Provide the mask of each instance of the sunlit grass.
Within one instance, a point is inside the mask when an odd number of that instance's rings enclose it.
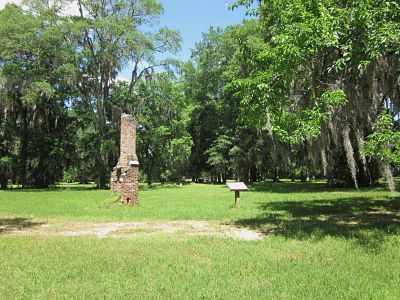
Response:
[[[240,210],[233,207],[233,193],[223,186],[195,184],[180,186],[166,184],[149,188],[143,185],[140,192],[140,207],[136,208],[120,206],[108,191],[96,190],[90,186],[66,185],[50,190],[20,190],[0,191],[0,299],[34,298],[39,299],[91,299],[95,298],[120,299],[190,299],[194,298],[223,299],[399,299],[400,292],[400,206],[398,201],[393,201],[383,186],[357,191],[353,189],[327,189],[322,182],[302,184],[285,182],[278,184],[262,183],[251,186],[250,191],[242,194]],[[120,231],[120,235],[134,233],[136,238],[55,237],[13,236],[12,229],[21,230],[45,225],[48,219],[61,225],[67,221],[207,220],[252,228],[265,234],[264,240],[248,242],[221,238],[190,237],[184,233],[165,236],[151,236],[151,232],[141,229],[130,232]]]
[[[0,241],[0,267],[2,271],[0,278],[0,298],[7,299],[25,298],[48,299],[62,298],[69,299],[107,298],[120,299],[190,299],[194,298],[235,299],[251,298],[264,299],[366,299],[395,299],[400,297],[400,268],[399,239],[390,239],[384,243],[379,253],[371,253],[360,246],[345,240],[327,237],[319,241],[308,241],[288,240],[280,237],[268,238],[261,242],[244,242],[232,240],[205,238],[192,238],[169,240],[161,238],[145,239],[44,238],[2,237]]]
[[[136,208],[122,206],[115,202],[116,198],[111,196],[110,192],[105,190],[95,190],[90,186],[64,185],[60,188],[48,190],[18,190],[0,191],[0,216],[47,218],[63,218],[73,220],[183,220],[187,219],[196,220],[221,220],[226,221],[258,217],[266,212],[266,204],[277,202],[326,201],[342,201],[354,199],[377,200],[388,201],[388,193],[384,188],[369,189],[358,192],[353,189],[327,189],[323,182],[302,184],[298,183],[264,184],[258,184],[251,186],[250,191],[241,193],[241,208],[238,210],[234,208],[234,195],[224,185],[189,184],[182,186],[177,186],[172,184],[158,185],[152,188],[142,185],[139,194],[140,206]]]

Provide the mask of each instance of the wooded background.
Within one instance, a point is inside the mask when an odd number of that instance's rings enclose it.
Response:
[[[162,6],[154,0],[79,0],[80,16],[62,15],[62,8],[71,1],[55,1],[35,0],[25,2],[25,9],[9,3],[0,13],[0,188],[15,184],[25,187],[47,187],[59,181],[96,182],[99,188],[107,187],[111,170],[118,160],[119,148],[119,119],[122,112],[130,113],[138,120],[137,149],[143,181],[180,181],[185,178],[195,181],[223,182],[229,178],[250,182],[264,180],[326,178],[328,185],[353,185],[357,188],[373,184],[381,177],[386,179],[391,190],[395,189],[394,176],[400,165],[399,109],[400,105],[400,4],[395,1],[286,0],[264,1],[237,1],[231,8],[241,5],[249,7],[252,18],[240,24],[223,28],[210,28],[196,45],[190,61],[156,60],[157,53],[176,53],[180,46],[180,34],[163,26],[149,33],[147,29],[162,13]],[[118,80],[118,73],[133,64],[130,81]]]

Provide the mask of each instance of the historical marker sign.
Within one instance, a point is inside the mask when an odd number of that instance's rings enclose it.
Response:
[[[240,208],[240,191],[247,191],[248,189],[246,185],[242,182],[234,182],[232,183],[227,183],[227,186],[230,190],[235,192],[235,206],[236,208]]]
[[[228,188],[232,191],[247,191],[248,189],[246,185],[244,184],[246,183],[240,182],[235,182],[231,183],[227,183]]]

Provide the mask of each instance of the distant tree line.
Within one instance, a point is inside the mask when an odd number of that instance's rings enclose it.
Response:
[[[100,189],[107,186],[111,169],[117,163],[119,151],[119,118],[122,112],[132,113],[138,121],[137,147],[142,180],[150,184],[155,181],[180,181],[185,178],[198,182],[222,183],[229,179],[251,182],[284,178],[306,181],[313,177],[325,178],[330,185],[368,186],[383,176],[394,191],[394,175],[400,164],[399,106],[400,102],[400,7],[397,2],[328,0],[324,1],[298,0],[258,1],[255,9],[251,1],[238,1],[232,7],[243,5],[253,8],[253,18],[225,29],[211,28],[196,45],[190,61],[156,60],[156,53],[179,51],[180,38],[178,33],[164,27],[151,34],[144,29],[162,13],[162,6],[153,0],[130,1],[124,0],[101,1],[97,0],[76,1],[81,15],[63,16],[62,9],[68,1],[53,1],[36,0],[27,2],[29,11],[9,4],[0,13],[0,183],[2,189],[11,183],[25,186],[46,187],[60,181],[96,182]],[[118,80],[118,72],[130,66],[132,73],[130,80]]]
[[[400,90],[399,64],[400,52],[400,3],[393,1],[349,1],[327,0],[322,1],[304,0],[280,0],[276,1],[258,1],[259,7],[253,12],[257,14],[263,37],[264,46],[255,55],[251,55],[253,68],[249,76],[237,77],[227,86],[240,97],[244,113],[253,124],[265,127],[272,137],[282,142],[292,155],[288,155],[292,166],[314,172],[320,169],[330,185],[341,183],[354,184],[355,188],[372,184],[382,175],[387,181],[391,190],[395,188],[393,172],[399,165],[400,146],[399,125]],[[250,6],[254,1],[240,0],[235,5]]]
[[[34,0],[25,2],[26,10],[10,3],[0,13],[0,109],[0,184],[3,189],[10,182],[26,186],[46,187],[62,180],[85,182],[95,181],[100,188],[106,187],[109,182],[110,171],[118,159],[119,117],[123,111],[134,114],[140,122],[139,145],[143,170],[147,172],[150,182],[157,171],[164,171],[169,158],[177,161],[171,170],[177,172],[182,161],[173,152],[185,150],[186,145],[179,144],[179,139],[187,139],[183,130],[174,130],[180,123],[184,112],[183,101],[174,82],[172,68],[176,63],[171,60],[156,61],[155,53],[174,52],[180,48],[180,34],[165,27],[147,34],[147,32],[162,12],[162,6],[154,0],[126,1],[118,0],[109,1],[89,0],[74,1],[60,0],[54,1]],[[132,65],[131,77],[127,83],[118,80],[117,74],[128,65]],[[79,7],[79,15],[65,15],[63,10],[71,1]],[[154,75],[154,68],[164,70],[164,74]]]

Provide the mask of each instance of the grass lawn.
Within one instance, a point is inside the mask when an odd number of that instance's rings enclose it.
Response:
[[[249,192],[241,194],[241,210],[233,209],[233,193],[222,186],[200,185],[141,187],[139,208],[119,207],[107,191],[94,190],[89,187],[67,186],[50,190],[20,190],[0,191],[0,299],[29,298],[118,298],[168,298],[178,299],[191,298],[212,298],[233,299],[237,298],[324,299],[400,299],[400,204],[388,198],[388,194],[382,186],[358,192],[352,189],[326,189],[323,183],[304,183],[259,184],[252,186]],[[121,238],[17,236],[1,229],[4,224],[15,226],[35,226],[35,219],[45,223],[47,219],[75,221],[182,220],[208,220],[231,224],[240,227],[252,228],[265,234],[262,241],[247,241],[210,237],[191,237],[180,234],[173,236],[141,237],[133,239]]]
[[[241,210],[234,209],[234,195],[223,185],[189,184],[182,187],[169,184],[149,188],[145,185],[141,185],[139,194],[140,204],[139,208],[123,207],[114,202],[108,190],[95,190],[91,186],[63,185],[59,188],[48,190],[18,190],[0,191],[0,216],[44,218],[59,218],[71,220],[95,220],[99,221],[130,220],[219,220],[226,221],[244,219],[258,219],[263,215],[271,213],[283,212],[293,204],[295,210],[306,213],[305,209],[309,208],[318,212],[337,210],[350,213],[365,205],[387,205],[388,193],[383,187],[358,192],[352,189],[341,189],[331,190],[326,188],[323,182],[300,184],[302,183],[287,183],[275,184],[257,184],[251,187],[249,192],[241,193]]]

